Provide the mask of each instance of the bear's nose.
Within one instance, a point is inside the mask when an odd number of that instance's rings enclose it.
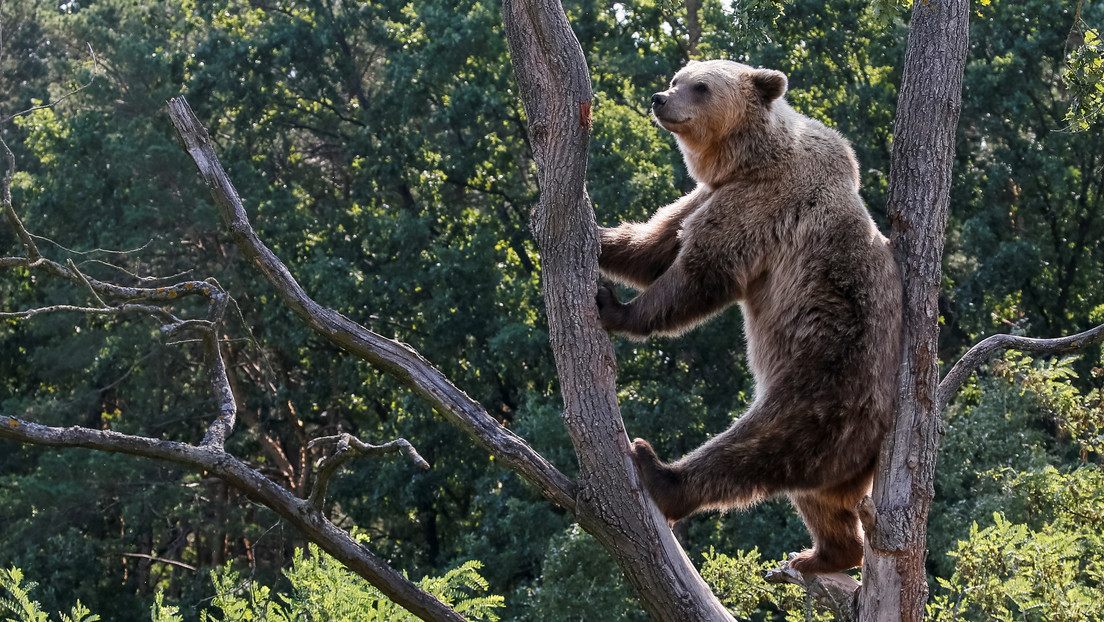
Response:
[[[666,102],[668,98],[666,94],[660,93],[655,93],[652,97],[653,108],[663,106]]]

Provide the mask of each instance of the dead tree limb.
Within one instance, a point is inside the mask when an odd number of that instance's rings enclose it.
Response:
[[[1047,354],[1060,354],[1078,351],[1104,342],[1104,324],[1074,335],[1059,338],[1043,339],[1003,334],[993,335],[979,342],[966,352],[940,382],[936,395],[937,410],[941,411],[970,376],[986,361],[997,352],[1009,350]]]
[[[242,202],[216,155],[206,129],[195,116],[184,97],[168,101],[169,114],[187,150],[210,189],[221,218],[242,255],[268,280],[287,307],[320,335],[332,343],[391,375],[425,399],[445,418],[555,503],[573,512],[575,505],[575,485],[522,439],[504,427],[479,404],[454,385],[418,353],[407,345],[381,336],[329,308],[321,305],[308,296],[286,267],[258,237],[249,222]]]
[[[310,441],[308,448],[329,444],[335,444],[334,451],[320,461],[314,485],[309,497],[310,504],[317,509],[322,508],[329,481],[340,466],[355,456],[376,456],[391,453],[401,453],[412,460],[415,464],[424,469],[429,469],[430,465],[405,438],[396,439],[382,445],[372,445],[364,442],[349,434],[342,434],[337,436],[321,437]]]
[[[4,257],[0,267],[23,267],[69,280],[78,290],[86,290],[98,306],[57,305],[12,312],[0,312],[0,317],[27,319],[41,313],[71,311],[118,316],[138,314],[159,321],[162,332],[172,336],[186,331],[198,333],[209,383],[218,408],[199,446],[80,427],[55,428],[0,414],[0,439],[51,447],[91,449],[177,463],[208,472],[269,507],[355,573],[359,574],[387,597],[424,620],[458,622],[465,619],[445,603],[418,587],[328,520],[318,505],[298,497],[224,451],[224,444],[235,426],[237,407],[220,347],[219,331],[230,296],[213,280],[185,282],[154,288],[120,286],[95,280],[82,273],[74,262],[58,263],[42,255],[10,203],[10,174],[0,179],[0,199],[4,217],[23,243],[24,257]],[[192,295],[207,299],[207,310],[205,319],[184,319],[170,312],[169,305]]]
[[[832,612],[838,622],[850,622],[857,619],[858,607],[857,598],[860,585],[858,581],[849,575],[842,573],[831,573],[819,575],[805,575],[791,568],[787,561],[782,567],[768,572],[765,577],[767,582],[778,584],[787,583],[799,586],[820,606]]]
[[[211,325],[202,332],[202,343],[208,379],[216,399],[219,413],[209,426],[200,446],[222,449],[236,422],[237,405],[228,380],[225,362],[220,349],[218,331],[229,297],[225,292],[211,294],[211,303],[209,307],[207,321]]]
[[[85,448],[114,453],[120,453],[184,465],[195,470],[208,472],[238,489],[275,512],[351,570],[363,577],[390,599],[424,620],[460,622],[466,619],[449,607],[411,582],[330,521],[306,500],[299,498],[231,455],[212,445],[195,446],[183,443],[122,434],[107,430],[98,430],[78,427],[60,428],[45,426],[0,414],[0,438],[36,445],[63,448]]]

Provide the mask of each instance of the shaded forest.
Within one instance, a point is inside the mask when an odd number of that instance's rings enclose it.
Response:
[[[348,433],[373,443],[408,438],[432,469],[399,458],[350,462],[330,483],[328,515],[411,580],[439,581],[470,599],[474,618],[516,620],[645,620],[614,562],[572,519],[469,441],[399,383],[321,339],[280,304],[269,285],[242,260],[166,114],[165,100],[184,94],[205,124],[258,232],[314,298],[382,335],[410,344],[478,403],[570,477],[577,461],[566,433],[540,284],[541,259],[527,227],[537,197],[536,169],[497,2],[86,2],[2,4],[1,131],[13,154],[12,204],[43,254],[103,281],[153,288],[172,279],[212,279],[232,297],[217,329],[239,420],[226,449],[290,490],[307,495],[316,437]],[[1104,140],[1099,129],[1102,6],[1045,0],[1002,0],[974,5],[943,269],[940,360],[949,367],[968,346],[994,332],[1056,338],[1104,322]],[[234,610],[306,612],[327,594],[371,601],[379,620],[397,616],[272,512],[211,475],[131,457],[81,450],[57,451],[3,441],[0,450],[0,565],[37,584],[29,594],[47,612],[70,611],[76,600],[108,620],[138,620],[172,607],[185,619],[248,619]],[[993,361],[970,381],[946,412],[928,539],[931,620],[1098,620],[1104,618],[1104,360],[1095,348],[1076,357],[1037,360],[1013,353]],[[592,73],[595,105],[587,184],[600,225],[641,218],[693,188],[672,139],[649,120],[649,97],[691,58],[729,58],[778,69],[789,75],[791,105],[848,136],[861,163],[864,199],[883,229],[894,113],[907,31],[907,13],[889,4],[725,2],[564,3]],[[202,437],[217,403],[205,378],[202,345],[137,316],[23,311],[92,301],[88,292],[14,262],[0,263],[0,413],[54,426],[80,426],[190,442]],[[620,405],[630,434],[651,439],[662,456],[680,456],[724,428],[752,397],[738,313],[732,311],[681,338],[616,343]],[[688,554],[730,610],[752,619],[807,619],[803,594],[762,582],[761,572],[810,542],[801,521],[783,501],[742,513],[697,516],[675,527]],[[0,229],[0,258],[19,256],[21,241],[6,221]],[[10,600],[20,582],[10,573],[0,581]]]

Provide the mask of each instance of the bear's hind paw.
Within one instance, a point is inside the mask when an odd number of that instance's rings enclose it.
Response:
[[[861,552],[856,559],[853,555],[831,554],[825,554],[826,552],[815,549],[807,549],[798,554],[791,553],[788,563],[789,567],[803,574],[823,574],[835,572],[842,572],[861,565],[862,561]]]

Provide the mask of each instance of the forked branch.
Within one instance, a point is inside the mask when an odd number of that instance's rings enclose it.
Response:
[[[208,380],[215,398],[217,411],[199,446],[82,427],[55,428],[0,414],[0,439],[51,447],[91,449],[177,463],[214,475],[270,508],[349,568],[364,578],[390,599],[425,620],[458,622],[465,619],[445,603],[418,587],[331,523],[316,504],[300,498],[224,451],[224,443],[233,430],[237,415],[236,400],[231,388],[218,336],[230,297],[215,280],[186,281],[162,287],[126,287],[96,280],[83,273],[73,261],[56,262],[43,255],[33,240],[40,239],[28,232],[10,203],[10,174],[0,178],[0,197],[4,218],[23,243],[23,255],[0,258],[0,268],[20,267],[67,280],[93,300],[91,305],[60,304],[14,311],[0,311],[0,318],[27,319],[43,313],[70,312],[111,316],[147,316],[160,323],[162,333],[171,336],[186,332],[199,335]],[[206,315],[202,318],[184,319],[171,311],[171,304],[195,295],[207,300]],[[361,453],[404,449],[418,461],[424,462],[403,439],[376,448],[349,437],[344,443]],[[338,455],[326,462],[327,476],[349,456]],[[324,483],[317,490],[319,500],[326,490]]]
[[[768,572],[765,576],[766,582],[776,584],[789,583],[803,588],[817,604],[831,611],[838,622],[850,622],[856,620],[858,616],[857,596],[860,585],[858,581],[849,575],[842,573],[832,573],[817,575],[805,575],[791,568],[787,561],[779,568]]]
[[[349,434],[316,438],[308,443],[308,448],[331,444],[335,445],[334,451],[320,461],[314,486],[309,497],[310,504],[318,510],[322,508],[329,481],[338,468],[350,459],[357,456],[377,456],[390,453],[401,453],[412,460],[415,464],[424,469],[429,469],[430,465],[405,438],[396,439],[382,445],[372,445],[364,442]]]

